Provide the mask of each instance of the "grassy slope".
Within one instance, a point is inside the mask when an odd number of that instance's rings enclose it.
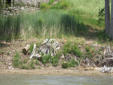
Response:
[[[20,35],[22,35],[22,38],[28,36],[26,37],[34,36],[36,36],[35,35],[39,37],[40,36],[45,38],[48,37],[63,37],[71,35],[76,36],[74,35],[79,34],[77,30],[76,32],[76,29],[83,30],[84,33],[90,34],[93,35],[93,33],[89,33],[88,30],[85,33],[84,31],[84,29],[89,28],[87,29],[94,28],[92,29],[96,28],[103,29],[104,27],[104,23],[100,24],[99,25],[97,21],[98,19],[98,13],[99,9],[104,7],[104,0],[72,0],[68,0],[68,1],[73,3],[73,6],[70,8],[63,10],[65,9],[51,9],[43,10],[33,13],[21,13],[17,18],[11,17],[5,17],[5,22],[3,16],[1,16],[0,21],[3,23],[0,23],[0,29],[2,29],[2,32],[0,33],[4,33],[4,29],[7,30],[9,30],[9,35],[15,36],[17,34],[13,34],[16,32],[20,32]],[[5,36],[7,37],[7,32],[6,30]],[[83,35],[85,38],[85,36],[89,36],[90,38],[90,35]],[[13,29],[14,31],[11,30]],[[88,28],[87,26],[88,24]],[[81,33],[80,35],[82,35]],[[6,25],[7,24],[9,25]]]
[[[72,9],[73,9],[78,12],[81,12],[78,14],[81,15],[82,18],[79,19],[82,19],[83,22],[87,24],[91,24],[99,26],[97,25],[97,21],[95,20],[98,20],[98,15],[99,9],[103,8],[104,6],[104,0],[70,0],[74,5]],[[78,16],[78,15],[74,14],[77,16]],[[103,27],[102,25],[104,24],[100,25]]]

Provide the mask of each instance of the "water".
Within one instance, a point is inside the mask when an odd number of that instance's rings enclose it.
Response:
[[[0,74],[0,85],[113,85],[113,76],[91,76],[93,77],[89,76],[50,76],[34,75],[30,75],[14,74]]]

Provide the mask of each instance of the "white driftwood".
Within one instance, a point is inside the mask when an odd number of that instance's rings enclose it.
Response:
[[[31,54],[30,59],[32,59],[36,52],[36,44],[34,44],[33,50]]]
[[[101,72],[105,73],[109,73],[113,72],[113,67],[108,67],[104,65],[104,66],[101,70]]]

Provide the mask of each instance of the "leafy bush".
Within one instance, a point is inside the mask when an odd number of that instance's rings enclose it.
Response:
[[[71,59],[68,63],[69,67],[74,67],[78,65],[79,63],[73,59]]]
[[[35,69],[35,66],[33,58],[29,64],[29,68],[31,69]]]
[[[104,32],[106,31],[100,31],[100,33],[99,31],[97,35],[99,40],[106,41],[110,41],[111,40],[109,36]]]
[[[49,5],[54,4],[52,3],[56,0],[49,0],[49,3],[47,4],[51,4]]]
[[[39,65],[39,61],[36,59],[35,61],[34,59],[34,64]]]
[[[23,69],[29,69],[29,66],[26,64],[22,64],[20,68]]]
[[[53,5],[54,0],[49,0],[49,3],[41,3],[40,8],[43,9],[53,8],[56,9],[66,9],[70,7],[72,5],[69,1],[65,0],[61,0],[57,2],[57,3]]]
[[[43,64],[50,63],[54,66],[57,66],[59,61],[59,56],[58,55],[54,56],[48,55],[44,55],[41,60]]]
[[[79,57],[82,57],[82,53],[77,45],[74,45],[72,49],[72,53],[75,55]]]
[[[63,52],[64,50],[63,54],[64,53],[65,56],[67,53],[73,54],[79,57],[82,57],[82,52],[81,52],[79,47],[77,45],[70,42],[69,42],[65,44],[64,47]]]
[[[86,57],[91,58],[94,56],[95,52],[96,52],[94,48],[90,46],[86,46],[85,50],[86,48]]]
[[[74,60],[75,59],[72,59],[68,61],[62,63],[62,68],[66,68],[78,66],[79,64],[79,62]]]
[[[35,60],[33,59],[28,62],[27,60],[27,62],[23,62],[21,63],[19,68],[24,69],[35,69],[35,64],[37,64]],[[26,59],[25,58],[25,60],[26,60]]]
[[[46,9],[50,8],[50,5],[46,3],[41,3],[40,6],[41,9]]]
[[[53,66],[57,66],[59,61],[59,57],[57,56],[52,56],[51,58],[51,62]]]
[[[66,54],[71,52],[72,46],[70,42],[69,42],[65,44],[64,43],[63,50],[64,55],[66,55]]]
[[[44,55],[42,58],[42,63],[45,64],[50,62],[51,56],[52,55]]]
[[[13,58],[13,62],[12,62],[14,67],[19,67],[20,63],[21,65],[20,58],[21,58],[19,54],[17,52],[16,54]]]
[[[51,7],[51,8],[60,9],[66,9],[70,7],[71,5],[71,3],[69,1],[65,0],[61,0],[56,4]]]
[[[67,62],[63,62],[62,64],[62,68],[66,69],[67,67],[68,69],[68,63]]]

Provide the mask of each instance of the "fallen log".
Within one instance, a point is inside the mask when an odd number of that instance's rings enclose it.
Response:
[[[22,48],[24,49],[22,50],[25,55],[27,55],[27,54],[29,50],[30,46],[31,45],[27,44],[26,47]]]

